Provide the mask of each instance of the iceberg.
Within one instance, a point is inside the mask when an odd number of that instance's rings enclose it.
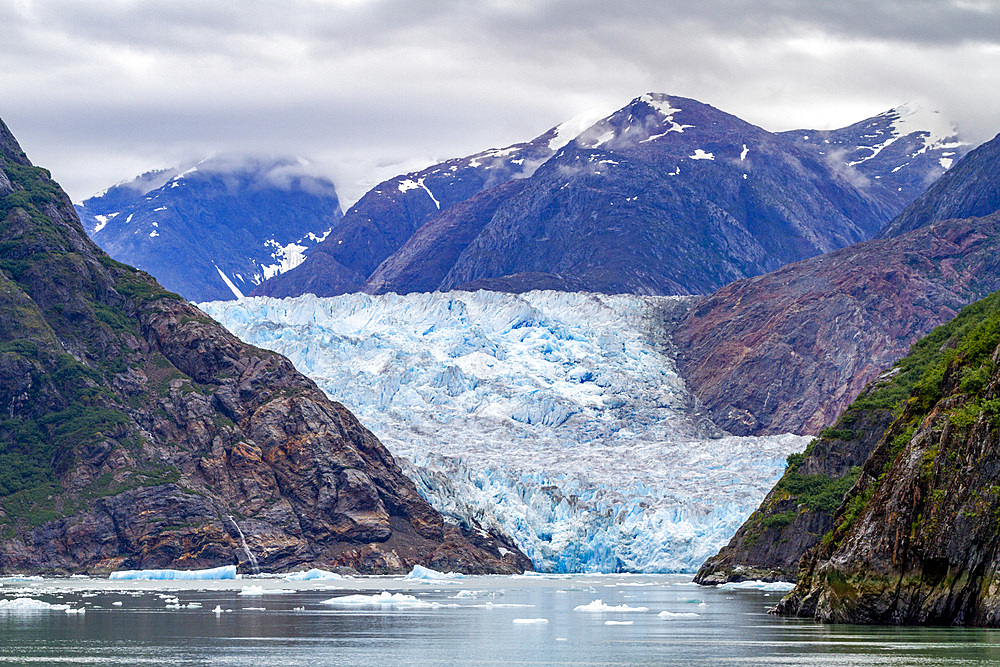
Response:
[[[725,545],[782,474],[788,454],[802,451],[810,439],[792,434],[738,438],[719,429],[703,414],[678,373],[670,339],[670,324],[694,302],[689,298],[538,291],[521,294],[455,291],[401,295],[346,294],[338,297],[255,298],[200,304],[203,309],[244,341],[286,355],[331,398],[345,404],[390,449],[423,496],[449,520],[466,528],[509,535],[540,572],[691,572]]]
[[[639,606],[633,607],[626,604],[616,605],[609,605],[605,603],[600,598],[590,603],[574,607],[574,611],[591,612],[596,612],[600,613],[609,612],[646,612],[650,610],[646,607]]]
[[[718,588],[724,590],[753,590],[775,592],[785,592],[790,591],[795,588],[795,584],[790,582],[768,582],[760,580],[754,580],[750,581],[729,582],[719,585]]]
[[[401,579],[408,580],[447,580],[464,578],[464,575],[455,572],[443,573],[418,564],[413,566],[412,571]]]
[[[380,593],[373,595],[356,594],[336,597],[322,601],[321,604],[338,607],[387,608],[391,609],[400,608],[412,609],[425,608],[457,607],[457,604],[444,604],[436,602],[428,602],[404,593],[390,593],[385,590]]]
[[[345,578],[341,575],[330,571],[314,568],[306,571],[296,572],[286,574],[283,578],[289,581],[331,580],[340,580]]]
[[[23,597],[0,600],[0,612],[11,613],[28,613],[52,611],[64,611],[69,612],[72,608],[67,604],[55,604],[31,598]]]
[[[683,619],[700,618],[699,614],[692,612],[679,612],[661,611],[657,617],[669,620],[676,619]]]
[[[108,578],[112,580],[233,580],[237,578],[237,570],[235,565],[228,565],[215,568],[196,570],[153,569],[149,570],[128,570],[112,572]]]

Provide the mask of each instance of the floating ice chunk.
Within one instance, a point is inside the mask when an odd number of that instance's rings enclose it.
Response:
[[[692,612],[679,612],[661,611],[658,615],[659,618],[671,620],[674,619],[687,619],[700,617],[699,614]]]
[[[479,597],[485,593],[482,591],[461,590],[455,595],[451,597],[455,599],[470,598],[475,598]]]
[[[26,613],[45,611],[58,611],[67,610],[70,608],[68,604],[54,604],[32,598],[20,597],[20,598],[0,600],[0,612]]]
[[[604,625],[633,625],[634,621],[622,621],[608,620],[604,622]]]
[[[597,612],[601,613],[608,612],[645,612],[650,610],[646,607],[633,607],[626,604],[618,605],[609,605],[605,603],[600,598],[584,605],[579,605],[574,608],[574,611],[593,612]]]
[[[795,583],[785,582],[767,582],[759,580],[752,581],[730,582],[722,584],[717,587],[721,590],[746,590],[775,591],[782,592],[791,590],[795,587]]]
[[[174,570],[170,569],[152,570],[129,570],[113,572],[108,577],[112,580],[233,580],[237,578],[236,566],[231,565],[214,568],[197,570]]]
[[[516,618],[511,621],[515,624],[546,624],[550,621],[546,618]]]
[[[86,608],[73,608],[71,607],[64,610],[66,614],[76,614],[81,615],[86,613]]]
[[[314,568],[306,571],[289,573],[284,576],[284,579],[291,581],[326,580],[340,580],[345,578],[341,575],[330,571]]]
[[[687,156],[691,159],[696,160],[714,160],[714,154],[710,152],[707,152],[700,148],[695,150],[694,154]]]
[[[123,605],[122,601],[114,601],[113,603],[112,601],[112,606],[114,606],[119,607]]]
[[[412,571],[403,577],[404,580],[432,580],[455,579],[465,578],[463,574],[454,572],[444,573],[422,566],[418,564],[413,567]]]
[[[238,595],[243,596],[252,596],[275,595],[292,594],[296,592],[296,591],[289,589],[265,589],[264,587],[257,585],[250,585],[252,586],[243,587]]]
[[[266,611],[266,607],[244,607],[243,610],[246,611]]]
[[[457,607],[458,605],[446,605],[436,602],[428,602],[404,593],[391,593],[384,591],[375,595],[366,595],[358,594],[336,597],[322,601],[322,604],[338,607],[401,608],[413,609],[418,608],[430,608]]]
[[[8,581],[12,582],[21,581],[42,581],[43,577],[36,575],[26,575],[14,574],[4,577],[0,577],[0,582],[4,582]]]

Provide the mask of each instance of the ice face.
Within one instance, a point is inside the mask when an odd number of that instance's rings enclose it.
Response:
[[[467,525],[502,530],[511,536],[539,570],[560,572],[690,572],[725,544],[782,473],[787,455],[803,449],[809,439],[792,435],[743,438],[725,435],[702,415],[675,369],[665,322],[691,302],[681,297],[651,297],[539,291],[518,295],[482,291],[378,296],[351,294],[330,298],[252,299],[202,304],[202,308],[245,341],[286,355],[333,399],[342,402],[397,455],[425,498],[448,518]]]
[[[223,566],[221,567],[198,570],[173,570],[169,569],[151,570],[129,570],[112,572],[108,578],[115,580],[217,580],[236,579],[237,571],[235,566]]]

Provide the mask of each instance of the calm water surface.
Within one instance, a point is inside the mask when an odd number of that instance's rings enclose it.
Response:
[[[418,582],[373,577],[327,582],[289,582],[278,579],[248,579],[226,582],[124,582],[92,579],[0,580],[0,601],[23,597],[87,610],[82,614],[49,609],[0,611],[0,663],[135,665],[147,664],[302,665],[972,665],[1000,663],[1000,631],[941,628],[908,629],[818,625],[813,622],[775,618],[765,612],[782,594],[700,588],[679,576],[578,575],[566,578],[518,577],[470,577],[459,580]],[[410,597],[395,605],[328,605],[324,601],[347,595],[376,595],[384,591]],[[645,607],[647,611],[576,611],[598,599],[611,606]],[[261,586],[263,595],[240,595],[244,587]]]

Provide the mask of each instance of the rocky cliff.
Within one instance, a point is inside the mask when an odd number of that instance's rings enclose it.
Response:
[[[924,369],[896,407],[895,418],[887,428],[873,428],[868,435],[878,437],[878,444],[861,469],[857,481],[835,514],[832,530],[802,559],[797,588],[778,605],[778,613],[816,618],[828,622],[898,624],[910,623],[1000,625],[1000,535],[997,518],[1000,513],[1000,458],[996,452],[1000,433],[1000,292],[965,309],[954,321],[932,333],[901,364]]]
[[[307,563],[350,566],[364,572],[403,572],[415,563],[472,572],[518,572],[531,564],[504,537],[446,523],[420,496],[383,445],[342,406],[332,402],[282,356],[245,345],[197,309],[162,288],[147,274],[112,260],[89,241],[69,201],[45,170],[32,166],[5,126],[0,127],[0,571],[75,572],[147,567],[200,567],[237,563],[246,570],[251,552],[263,568],[276,569]]]

